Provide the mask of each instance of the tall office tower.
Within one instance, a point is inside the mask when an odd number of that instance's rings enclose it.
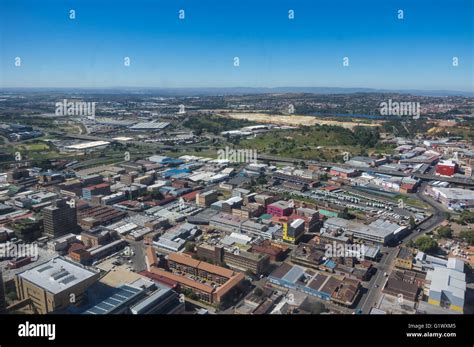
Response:
[[[5,294],[5,290],[3,280],[3,275],[1,267],[0,270],[0,314],[5,312],[6,304]]]
[[[63,235],[67,233],[74,232],[78,229],[76,209],[75,207],[71,207],[66,201],[65,199],[59,199],[54,202],[52,206],[47,207],[43,209],[43,214],[44,232],[49,235],[56,237]]]

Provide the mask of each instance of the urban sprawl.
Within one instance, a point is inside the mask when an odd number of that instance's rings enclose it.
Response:
[[[474,262],[474,99],[466,97],[434,97],[399,94],[358,93],[350,94],[286,94],[162,96],[151,93],[124,94],[1,92],[0,97],[0,311],[4,313],[125,314],[456,314],[474,313],[472,269]],[[417,114],[389,114],[396,102],[416,103]]]

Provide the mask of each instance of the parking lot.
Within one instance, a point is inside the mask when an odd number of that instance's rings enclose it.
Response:
[[[388,200],[371,197],[361,193],[352,191],[350,188],[336,192],[331,192],[321,189],[312,189],[305,192],[299,192],[280,187],[273,187],[269,190],[279,193],[287,193],[303,197],[312,199],[317,203],[327,204],[333,207],[342,209],[347,208],[362,211],[370,217],[375,219],[382,218],[393,222],[405,224],[413,217],[417,223],[427,218],[429,214],[425,211],[415,207],[407,205],[400,209],[399,204]]]
[[[34,267],[40,264],[48,261],[58,254],[49,250],[48,250],[46,246],[42,247],[38,246],[36,249],[38,253],[37,259],[28,264],[16,269],[9,269],[7,266],[9,260],[4,260],[0,261],[0,267],[2,270],[3,276],[5,281],[14,278],[15,274],[29,269]]]

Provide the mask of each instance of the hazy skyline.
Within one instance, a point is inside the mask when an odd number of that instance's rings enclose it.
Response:
[[[196,88],[313,86],[355,88],[445,90],[473,91],[473,10],[471,0],[417,0],[382,1],[376,0],[290,0],[272,1],[230,0],[226,1],[208,0],[193,1],[187,0],[89,1],[58,1],[0,0],[0,88],[39,87],[102,88],[120,86],[133,87]],[[458,57],[460,66],[452,67],[452,57]],[[398,9],[404,10],[404,20],[397,19]],[[76,19],[69,19],[70,9],[75,9]],[[234,67],[234,57],[240,57],[240,67]],[[349,67],[343,67],[343,57],[349,57]],[[180,9],[185,11],[185,20],[178,19]],[[15,66],[15,57],[21,57],[21,67]],[[130,57],[130,67],[124,66],[124,57]],[[293,9],[295,18],[290,20],[287,13]]]

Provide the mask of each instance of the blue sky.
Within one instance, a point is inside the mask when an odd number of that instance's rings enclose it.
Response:
[[[474,13],[473,0],[162,0],[76,0],[0,0],[0,87],[175,87],[272,87],[293,86],[360,87],[398,89],[435,89],[473,91]],[[350,67],[342,67],[342,57],[349,57]],[[76,20],[69,20],[69,9],[76,10]],[[14,67],[15,57],[22,58],[22,67]],[[459,66],[454,68],[451,63],[453,57],[459,57]],[[185,9],[185,20],[178,19],[179,9]],[[130,57],[132,66],[124,67],[124,57]],[[404,20],[397,19],[398,9],[404,10]],[[295,19],[288,20],[289,9],[295,10]],[[240,57],[240,67],[233,67],[234,57]]]

